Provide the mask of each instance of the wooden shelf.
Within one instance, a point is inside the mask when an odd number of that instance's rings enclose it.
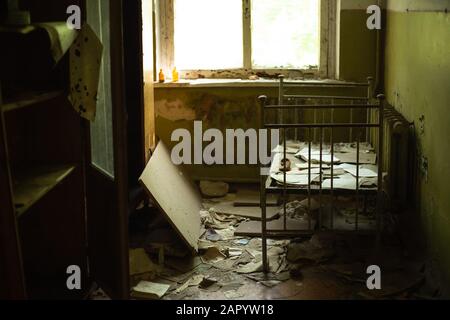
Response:
[[[22,108],[40,103],[53,99],[63,94],[63,91],[49,91],[51,92],[31,93],[24,94],[20,97],[18,97],[10,101],[4,101],[4,104],[1,105],[1,111],[6,112],[16,110]]]
[[[23,170],[18,170],[14,175],[13,191],[14,193],[14,204],[16,209],[17,217],[19,217],[44,196],[60,183],[74,171],[75,166],[69,165],[62,165],[60,166],[47,166],[39,167]]]

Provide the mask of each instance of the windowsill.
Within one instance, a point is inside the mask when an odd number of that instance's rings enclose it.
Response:
[[[217,87],[221,88],[238,87],[278,87],[280,81],[273,79],[245,80],[237,79],[197,79],[195,80],[181,80],[177,82],[166,82],[162,83],[156,82],[154,84],[154,88],[212,88]],[[308,86],[316,86],[320,85],[327,86],[354,86],[365,85],[367,84],[335,80],[293,80],[285,79],[285,85],[294,84]]]

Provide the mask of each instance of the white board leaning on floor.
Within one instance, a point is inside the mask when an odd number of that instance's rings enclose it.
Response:
[[[193,251],[198,251],[198,240],[200,236],[200,210],[202,206],[199,192],[191,180],[184,172],[181,166],[174,165],[171,159],[169,149],[160,141],[139,180],[155,203],[187,244]]]

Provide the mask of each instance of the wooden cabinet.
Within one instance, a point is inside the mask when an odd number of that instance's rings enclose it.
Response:
[[[71,265],[78,265],[83,270],[87,270],[87,251],[85,216],[83,155],[84,155],[81,120],[72,108],[67,100],[65,92],[62,88],[60,91],[41,92],[37,94],[25,92],[9,98],[1,104],[1,111],[4,122],[3,138],[7,152],[7,168],[11,181],[10,186],[23,262],[26,290],[29,298],[81,298],[84,291],[68,291],[66,285],[66,268]],[[87,285],[87,276],[82,283]]]
[[[25,287],[21,252],[17,229],[17,221],[14,207],[12,191],[11,176],[8,158],[8,151],[6,139],[4,118],[2,112],[0,112],[0,201],[1,205],[0,216],[0,258],[3,262],[0,266],[0,277],[2,284],[0,287],[0,299],[22,299],[26,298],[26,292]],[[0,105],[2,102],[1,89],[0,91]]]
[[[49,49],[41,34],[35,39],[26,39],[26,45],[15,53],[9,50],[21,45],[21,37],[7,42],[0,54],[0,106],[1,121],[0,140],[0,298],[61,299],[79,299],[84,297],[93,282],[97,283],[113,298],[127,298],[129,292],[128,277],[128,206],[127,99],[125,87],[122,19],[123,5],[121,0],[100,1],[94,0],[47,0],[44,5],[41,0],[25,0],[26,9],[31,11],[32,22],[65,21],[67,6],[77,4],[83,9],[83,21],[88,22],[104,45],[101,78],[99,94],[110,98],[97,101],[97,123],[90,123],[75,112],[67,98],[69,90],[69,63],[67,54],[56,66],[49,67],[46,53],[38,50]],[[66,283],[68,277],[67,268],[73,265],[80,266],[82,290],[68,290]],[[112,147],[105,152],[102,147],[107,141]],[[111,164],[105,168],[99,159]],[[1,56],[8,51],[10,56]]]

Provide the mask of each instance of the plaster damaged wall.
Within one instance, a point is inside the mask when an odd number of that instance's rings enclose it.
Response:
[[[156,135],[171,148],[176,144],[171,141],[171,133],[178,128],[188,129],[192,134],[194,120],[203,121],[203,130],[210,128],[217,128],[223,132],[227,129],[239,129],[260,128],[260,108],[257,97],[262,94],[268,95],[274,102],[278,94],[277,88],[246,87],[200,88],[178,88],[155,88]],[[217,179],[231,181],[258,181],[258,167],[254,166],[232,165],[190,165],[186,168],[195,179]],[[349,95],[366,96],[364,88],[339,87],[330,89],[318,88],[305,88],[295,93],[318,95],[322,94],[337,95]],[[349,121],[349,113],[345,110],[335,110],[335,121],[340,122]],[[348,139],[348,132],[335,130],[335,141],[343,141]],[[313,113],[310,111],[303,114],[305,121],[313,121]],[[358,115],[355,110],[354,120],[355,122],[363,118],[364,114]],[[329,115],[325,113],[325,119],[329,119]],[[325,136],[326,140],[330,138]]]
[[[209,88],[200,89],[184,88],[160,88],[155,90],[156,130],[157,136],[171,148],[176,144],[171,141],[171,133],[178,128],[186,128],[193,134],[193,120],[203,121],[203,130],[210,128],[216,128],[223,131],[228,128],[239,128],[246,129],[259,127],[259,107],[257,99],[258,93],[253,94],[234,88],[213,89]],[[254,180],[258,173],[258,168],[253,166],[215,165],[211,166],[201,165],[190,165],[186,168],[195,179],[203,179],[201,178],[240,181]]]
[[[413,234],[415,239],[421,239],[441,270],[443,275],[442,284],[450,284],[450,206],[449,188],[450,168],[450,46],[450,14],[434,12],[418,12],[406,13],[406,8],[413,10],[441,10],[450,7],[450,1],[396,1],[388,2],[386,53],[385,83],[388,102],[393,105],[410,121],[414,121],[419,161],[417,171],[419,178],[416,195],[417,201],[415,210],[404,217],[405,222],[410,224],[408,233]],[[428,159],[428,169],[421,170],[420,159]]]

